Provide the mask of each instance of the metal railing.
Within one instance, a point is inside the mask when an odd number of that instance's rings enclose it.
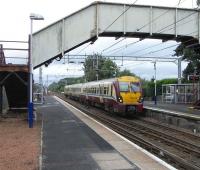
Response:
[[[28,63],[28,54],[29,50],[27,46],[28,46],[28,42],[26,41],[12,41],[0,40],[0,47],[0,65],[15,64],[20,64],[27,65]]]
[[[0,64],[5,64],[5,57],[4,53],[3,46],[4,45],[0,44]]]

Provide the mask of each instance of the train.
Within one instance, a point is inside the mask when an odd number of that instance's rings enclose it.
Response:
[[[141,82],[139,78],[132,76],[123,76],[121,77],[101,80],[99,81],[94,81],[90,82],[77,84],[67,85],[64,88],[64,92],[65,96],[79,101],[86,104],[94,106],[97,105],[102,107],[106,110],[113,113],[118,113],[122,115],[123,116],[137,114],[142,112],[143,110],[143,104],[142,91]]]

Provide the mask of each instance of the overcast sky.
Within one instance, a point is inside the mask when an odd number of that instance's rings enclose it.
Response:
[[[22,40],[27,41],[30,30],[30,22],[29,17],[30,13],[37,13],[43,15],[45,19],[44,21],[34,21],[34,26],[33,28],[34,32],[74,12],[88,5],[94,1],[92,0],[36,0],[1,0],[0,21],[0,40]],[[62,66],[58,66],[58,65],[51,65],[47,68],[43,69],[44,75],[49,74],[49,77],[53,77],[53,74],[60,75],[65,75],[76,76],[84,73],[80,71],[83,66],[75,64],[71,65],[62,64]],[[121,68],[125,67],[130,69],[137,74],[144,78],[151,78],[153,75],[153,63],[147,63],[135,62],[130,67],[125,65],[126,63]],[[177,66],[173,63],[170,64],[162,63],[158,65],[158,78],[172,77],[176,77],[177,71]],[[138,0],[136,4],[150,5],[167,6],[177,6],[179,0]],[[180,6],[186,8],[195,8],[195,0],[182,0]],[[112,2],[128,3],[132,3],[136,0],[113,0]],[[143,48],[146,42],[151,46],[151,42],[145,41],[138,45],[142,45],[140,47],[136,46],[135,49],[132,49],[133,51],[138,48]],[[106,40],[98,40],[97,42],[99,49],[104,43],[100,43],[103,42]],[[13,47],[13,44],[4,43],[4,47]],[[7,55],[16,55],[11,52],[6,52]],[[114,42],[114,39],[110,39],[109,42]],[[21,54],[19,54],[26,57],[26,53]],[[37,75],[38,71],[36,69],[35,74]],[[174,49],[170,49],[172,53]],[[183,64],[183,68],[187,65]],[[172,69],[165,69],[170,67]],[[110,2],[108,0],[104,2]],[[90,51],[92,49],[87,49]],[[162,55],[161,53],[157,55]],[[167,52],[170,54],[170,51]]]

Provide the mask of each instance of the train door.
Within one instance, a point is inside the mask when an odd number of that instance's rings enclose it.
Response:
[[[115,100],[117,100],[116,91],[114,84],[112,84],[111,87],[112,90],[111,95]]]

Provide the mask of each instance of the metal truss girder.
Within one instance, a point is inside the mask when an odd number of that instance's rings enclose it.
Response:
[[[121,36],[128,37],[151,38],[174,40],[188,37],[192,37],[199,40],[200,26],[199,9],[188,9],[167,7],[140,5],[120,4],[104,2],[96,2],[56,22],[33,34],[33,64],[34,68],[38,67],[46,62],[50,63],[50,61],[58,57],[62,57],[67,52],[85,43],[85,42],[94,41],[100,36],[105,36],[116,37]]]

